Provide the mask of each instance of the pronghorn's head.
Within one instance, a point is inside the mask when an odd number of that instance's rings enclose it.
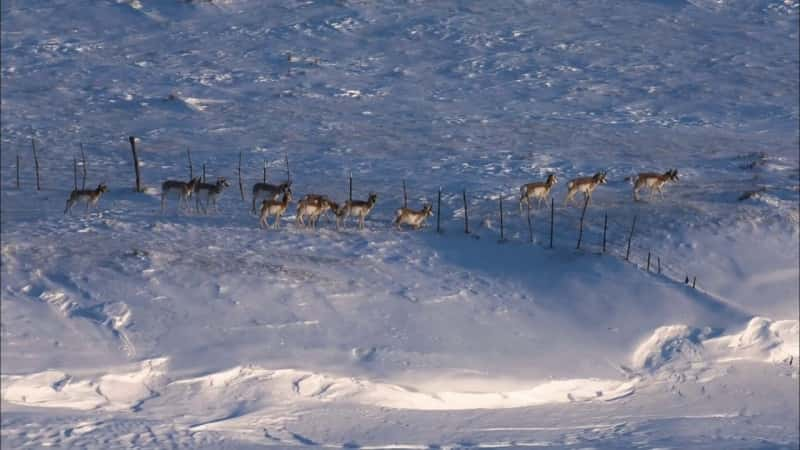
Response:
[[[332,212],[333,211],[335,215],[339,210],[340,208],[338,204],[332,200],[326,198],[325,201],[328,206]]]
[[[284,191],[283,195],[285,203],[286,202],[291,202],[292,198],[292,191],[288,184]]]
[[[678,173],[677,169],[671,169],[666,173],[668,180],[675,182],[679,181]]]
[[[289,181],[281,183],[279,186],[278,185],[280,191],[284,193],[292,191],[291,190],[291,182],[287,182]]]
[[[373,203],[373,204],[377,202],[377,199],[378,197],[376,193],[373,192],[369,194],[368,201],[369,203]]]
[[[423,207],[422,211],[423,215],[429,217],[433,215],[432,209],[432,205],[430,204],[425,204]]]
[[[556,175],[551,173],[552,174],[549,174],[546,180],[546,184],[551,186],[557,183],[557,179]]]
[[[606,172],[598,172],[592,177],[594,182],[597,184],[606,184],[607,182],[606,176]]]
[[[216,184],[217,186],[228,187],[230,186],[229,182],[223,177],[219,177],[217,180]]]
[[[192,190],[200,183],[201,179],[200,177],[194,177],[196,178],[192,178],[187,184],[188,187],[192,188]]]
[[[108,189],[105,183],[103,182],[98,185],[97,190],[98,192],[103,193],[108,192]]]

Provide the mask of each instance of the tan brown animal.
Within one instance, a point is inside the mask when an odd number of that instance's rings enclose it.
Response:
[[[578,192],[582,192],[587,200],[588,201],[591,197],[592,193],[598,185],[607,183],[606,172],[599,172],[591,177],[582,177],[571,180],[567,185],[568,190],[564,205],[568,205],[573,199]]]
[[[225,188],[231,186],[224,177],[219,177],[216,183],[212,184],[206,183],[197,183],[195,187],[194,194],[196,202],[196,210],[199,211],[201,204],[201,199],[205,197],[205,204],[203,207],[203,212],[207,214],[209,203],[213,206],[215,211],[217,211],[217,203],[216,205],[217,198]]]
[[[331,202],[325,195],[308,194],[298,203],[295,223],[299,226],[300,225],[307,226],[304,220],[305,216],[309,218],[309,225],[315,228],[319,217],[329,210],[331,209]]]
[[[341,221],[341,223],[345,225],[347,217],[352,216],[357,216],[359,219],[359,229],[363,229],[365,226],[365,218],[371,211],[374,207],[377,201],[377,194],[373,193],[370,193],[367,201],[355,200],[349,200],[337,211],[337,221]]]
[[[654,173],[640,173],[635,177],[633,190],[634,200],[639,201],[638,191],[644,188],[650,189],[650,197],[652,198],[657,191],[663,199],[663,186],[668,182],[677,182],[679,178],[677,169],[671,169],[662,174]]]
[[[200,179],[196,177],[187,182],[172,180],[167,180],[162,183],[161,204],[161,212],[164,212],[166,200],[169,194],[177,194],[179,198],[179,208],[188,204],[188,200],[194,191],[197,184],[200,183]]]
[[[541,207],[541,203],[549,198],[552,188],[557,182],[557,177],[553,174],[549,174],[545,182],[538,182],[528,183],[520,187],[520,196],[519,209],[521,214],[523,202],[530,208],[530,198],[532,197],[538,200],[537,205]]]
[[[252,192],[252,212],[255,213],[256,209],[256,203],[259,198],[263,198],[269,200],[275,200],[282,194],[291,187],[291,182],[285,182],[278,185],[274,185],[269,183],[257,183],[253,185]]]
[[[66,215],[77,202],[86,202],[86,212],[90,211],[90,207],[96,206],[102,194],[108,191],[106,184],[101,182],[95,190],[72,190],[68,199],[66,202],[66,207],[64,213]]]
[[[421,228],[427,218],[433,215],[431,204],[425,204],[421,210],[416,211],[406,207],[403,207],[396,210],[394,224],[400,230],[402,224],[407,224],[412,226],[415,230]]]
[[[286,210],[292,198],[292,194],[291,189],[287,189],[284,191],[282,199],[278,201],[271,199],[267,199],[262,202],[260,214],[260,224],[261,228],[268,228],[268,219],[271,215],[275,217],[272,227],[276,229],[279,227],[280,219]]]

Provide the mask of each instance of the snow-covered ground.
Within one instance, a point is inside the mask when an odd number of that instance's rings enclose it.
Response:
[[[1,441],[4,448],[252,448],[312,445],[353,448],[559,447],[563,448],[798,448],[798,404],[800,175],[798,2],[794,0],[523,2],[198,1],[2,1],[2,163]],[[262,230],[249,210],[250,186],[261,179],[265,161],[270,181],[283,181],[287,154],[296,198],[314,191],[345,201],[351,171],[355,198],[377,192],[378,202],[363,231],[322,220],[317,231],[295,227],[292,204],[279,230]],[[186,149],[190,147],[196,175],[205,163],[208,179],[224,176],[231,182],[214,214],[160,210],[160,182],[188,178]],[[554,249],[549,248],[550,210],[533,208],[533,245],[526,219],[518,210],[519,185],[556,173]],[[87,189],[105,181],[111,189],[88,215],[80,204],[69,216],[61,213],[73,184],[72,161],[83,143],[89,161]],[[406,180],[410,207],[433,203],[442,188],[441,233],[435,233],[435,215],[422,231],[393,230],[391,222]],[[581,207],[563,205],[568,179],[607,170],[609,182],[596,190],[586,214],[581,249],[575,250]],[[677,167],[681,181],[666,186],[664,197],[633,203],[629,177],[640,171],[663,171]],[[145,193],[135,193],[128,136],[137,136]],[[36,192],[30,141],[33,136],[40,156],[43,189]],[[462,189],[468,194],[471,234],[463,234]],[[241,151],[246,201],[241,200],[236,173]],[[505,241],[500,242],[498,205],[503,195]],[[601,255],[604,215],[608,214],[607,253]],[[15,187],[16,155],[22,159],[21,190]],[[626,243],[634,216],[637,220],[628,263]]]

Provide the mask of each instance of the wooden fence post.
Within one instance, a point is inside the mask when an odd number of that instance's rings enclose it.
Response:
[[[407,208],[407,196],[406,183],[405,179],[402,180],[403,194],[403,207],[406,208]]]
[[[290,169],[289,165],[288,152],[285,152],[285,162],[287,177],[287,182],[290,186],[291,184],[291,178]]]
[[[638,216],[634,216],[627,244],[626,259],[625,257],[626,261],[629,261],[632,237],[634,233],[637,217]]]
[[[692,288],[696,288],[696,281],[697,277],[695,276],[694,275],[692,282]]]
[[[441,199],[442,189],[440,185],[438,192],[437,203],[437,233],[441,232],[440,224],[441,202]]]
[[[464,189],[462,193],[463,200],[464,206],[465,228],[465,234],[469,234],[468,212],[468,207],[467,203],[466,190]]]
[[[267,162],[268,161],[264,160],[263,169],[263,175],[262,182],[265,183],[267,182]]]
[[[499,201],[500,223],[500,241],[504,241],[504,234],[503,203],[503,194],[501,193],[499,197]]]
[[[187,155],[188,163],[190,174],[189,180],[191,180],[194,178],[193,175],[193,163],[191,158],[190,149],[188,146],[186,150]]]
[[[85,190],[86,188],[87,170],[87,161],[85,153],[83,144],[81,142],[80,144],[81,153],[82,159],[82,172],[83,177],[82,178],[82,189]]]
[[[588,207],[589,200],[589,196],[586,196],[579,224],[579,235],[577,243],[576,249],[580,249],[581,241],[582,241],[583,227],[584,219],[587,207]]]
[[[35,169],[36,183],[37,191],[41,191],[40,183],[39,166],[39,162],[35,144],[35,140],[33,137],[31,140],[32,144],[32,148],[34,160]]]
[[[554,224],[554,200],[551,196],[551,205],[550,226],[550,247],[552,250],[553,246]]]
[[[238,181],[240,193],[242,201],[244,201],[245,200],[243,188],[243,184],[241,168],[242,157],[242,153],[241,150],[239,154],[238,165]]]
[[[353,186],[352,171],[350,171],[349,174],[349,199],[352,203],[353,195],[352,197],[353,190]]]
[[[606,251],[606,245],[607,239],[606,241],[607,230],[607,226],[608,218],[607,211],[604,215],[604,224],[603,233],[602,252],[605,253]]]
[[[129,140],[133,156],[133,161],[135,170],[136,182],[136,192],[142,192],[141,187],[139,161],[135,143],[135,136],[129,136]]]
[[[661,268],[660,257],[657,257],[657,268],[658,274],[661,274]]]
[[[16,185],[17,189],[20,189],[20,161],[19,152],[17,149],[16,158]]]
[[[207,164],[203,163],[202,168],[202,182],[205,183],[206,183],[206,165]]]
[[[77,190],[78,185],[77,184],[77,159],[74,155],[73,157],[73,166],[74,186],[74,190],[78,191]]]
[[[649,272],[650,270],[651,252],[648,252],[647,256],[647,260],[646,271]]]

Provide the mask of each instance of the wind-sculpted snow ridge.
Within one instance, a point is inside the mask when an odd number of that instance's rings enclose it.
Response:
[[[683,325],[672,325],[659,328],[637,348],[632,357],[633,368],[648,373],[655,373],[666,367],[675,370],[702,367],[707,369],[717,363],[745,360],[768,363],[794,364],[799,355],[800,327],[798,320],[782,320],[774,321],[761,317],[754,317],[748,323],[745,329],[738,333],[727,335],[719,335],[710,329],[698,329]]]
[[[447,410],[516,408],[550,404],[592,401],[612,401],[634,394],[636,385],[644,381],[637,375],[628,380],[566,379],[530,383],[527,389],[496,390],[491,379],[470,380],[469,390],[459,391],[457,379],[449,381],[450,390],[432,391],[413,386],[372,381],[353,377],[344,377],[293,369],[273,369],[252,365],[236,367],[195,377],[177,378],[168,371],[168,357],[142,361],[134,367],[104,374],[78,376],[54,370],[26,375],[3,376],[2,400],[10,403],[38,407],[117,410],[142,408],[145,401],[158,395],[178,410],[183,408],[177,403],[200,397],[207,403],[217,405],[243,395],[267,408],[277,405],[303,407],[296,402],[340,402],[410,410]],[[798,320],[773,321],[758,317],[752,319],[741,333],[709,337],[709,332],[681,325],[658,328],[632,355],[632,368],[652,375],[668,366],[674,371],[681,366],[710,372],[716,365],[741,360],[784,364],[798,358]]]

